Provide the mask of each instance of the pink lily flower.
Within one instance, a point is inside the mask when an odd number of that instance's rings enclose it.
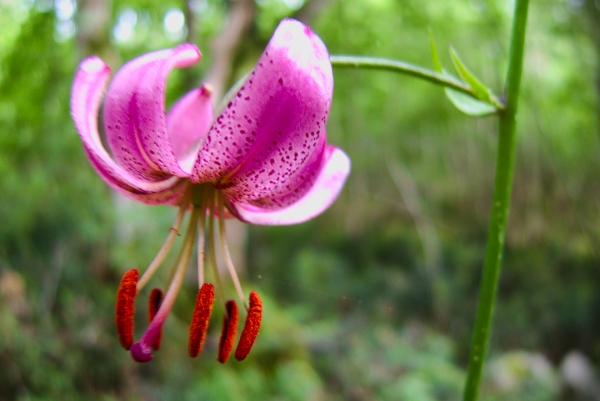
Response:
[[[216,118],[213,112],[210,85],[204,85],[186,94],[165,113],[165,85],[170,69],[189,67],[200,60],[201,54],[193,44],[183,44],[171,49],[148,53],[125,64],[112,79],[104,100],[103,119],[106,138],[114,160],[103,146],[98,131],[98,114],[103,94],[110,77],[110,68],[99,57],[89,57],[81,63],[76,73],[71,96],[72,116],[92,166],[106,183],[119,192],[137,201],[148,204],[169,204],[179,206],[179,211],[165,243],[139,281],[137,268],[125,272],[117,296],[116,323],[121,345],[130,351],[135,360],[142,362],[152,359],[151,350],[160,348],[161,330],[183,281],[195,241],[198,241],[198,271],[199,289],[189,335],[189,354],[195,358],[202,349],[215,296],[214,286],[204,282],[205,247],[225,312],[218,361],[226,362],[236,337],[238,313],[235,301],[224,302],[223,289],[216,269],[214,227],[216,218],[219,224],[221,249],[238,294],[248,314],[236,351],[237,360],[245,359],[258,333],[262,316],[262,303],[255,291],[251,292],[248,307],[233,267],[225,239],[224,218],[235,217],[247,223],[262,225],[279,225],[300,223],[317,216],[332,204],[342,188],[350,169],[349,159],[340,149],[327,144],[325,127],[332,99],[333,77],[327,49],[317,35],[300,22],[288,19],[281,22],[255,68]],[[153,275],[171,248],[184,216],[189,210],[191,215],[171,281],[164,296],[160,289],[153,289],[149,303],[149,326],[138,342],[133,343],[134,298]]]

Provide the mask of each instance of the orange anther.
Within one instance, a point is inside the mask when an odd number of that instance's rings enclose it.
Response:
[[[120,344],[127,350],[129,350],[133,342],[134,313],[135,307],[135,297],[137,293],[136,287],[139,276],[138,269],[130,269],[122,277],[118,291],[115,310],[115,321]]]
[[[149,299],[149,310],[148,319],[149,323],[151,323],[159,309],[163,299],[163,292],[158,288],[154,288],[151,292]],[[162,326],[158,336],[152,345],[152,350],[159,350],[161,345],[162,335]]]
[[[226,314],[224,318],[221,336],[219,343],[219,352],[217,360],[222,363],[225,363],[231,354],[237,333],[237,329],[239,317],[237,305],[232,299],[226,302]]]
[[[188,352],[191,357],[197,357],[202,349],[203,347],[209,325],[209,320],[215,298],[214,286],[211,284],[204,283],[197,293],[196,303],[189,332]]]
[[[247,357],[256,339],[261,325],[263,308],[262,305],[262,301],[256,292],[252,291],[250,294],[249,303],[249,307],[246,319],[235,354],[235,357],[239,362]]]

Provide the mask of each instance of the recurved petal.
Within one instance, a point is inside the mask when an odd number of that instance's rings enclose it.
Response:
[[[92,165],[103,180],[116,190],[133,199],[148,204],[176,203],[185,188],[184,181],[176,177],[160,181],[151,181],[139,179],[130,174],[114,162],[103,147],[98,131],[98,113],[102,96],[110,75],[110,68],[99,58],[94,56],[83,60],[76,73],[71,94],[71,113],[77,130],[82,140],[85,151]]]
[[[235,203],[231,204],[232,212],[242,220],[255,225],[286,225],[304,222],[318,215],[328,208],[335,200],[341,190],[350,171],[350,161],[346,154],[341,150],[330,145],[326,151],[326,161],[314,184],[304,196],[295,203],[283,209],[275,211],[267,210],[246,204]]]
[[[333,77],[328,53],[322,41],[308,27],[295,20],[284,20],[277,29],[255,68],[241,89],[217,118],[210,131],[192,171],[191,180],[195,182],[214,181],[219,188],[236,187],[237,200],[243,202],[281,194],[300,185],[303,180],[303,166],[311,162],[311,154],[322,150],[326,139],[325,126],[330,106],[333,87]]]
[[[171,108],[167,116],[167,127],[171,145],[174,154],[182,170],[189,174],[203,141],[207,134],[213,119],[212,92],[211,86],[206,84],[198,88],[191,91],[178,100]]]
[[[200,60],[201,54],[195,45],[184,43],[174,48],[146,54],[127,63],[117,72],[109,87],[104,104],[104,121],[107,140],[114,156],[125,169],[138,178],[150,180],[161,180],[170,174],[184,177],[188,175],[178,164],[168,133],[165,112],[165,87],[168,74],[175,67],[182,68],[192,65]]]
[[[322,141],[318,144],[318,148],[312,152],[307,162],[299,168],[297,173],[299,180],[286,180],[284,184],[276,181],[274,170],[271,169],[273,178],[271,182],[261,191],[256,191],[250,194],[261,197],[251,197],[245,192],[247,188],[244,182],[224,188],[222,192],[226,199],[232,203],[242,203],[258,207],[263,210],[273,210],[285,208],[296,202],[304,196],[314,184],[327,157],[326,153],[327,147],[324,136]],[[273,160],[271,159],[271,168],[273,168]]]

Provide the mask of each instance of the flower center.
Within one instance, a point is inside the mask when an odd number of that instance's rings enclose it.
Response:
[[[249,306],[246,304],[241,286],[233,265],[226,241],[225,226],[225,201],[221,192],[210,184],[190,185],[182,200],[174,223],[162,247],[138,282],[138,269],[130,269],[123,277],[117,294],[116,313],[116,325],[120,343],[132,356],[137,362],[147,362],[153,358],[151,351],[160,348],[163,327],[183,282],[196,240],[198,244],[198,292],[189,332],[188,354],[192,357],[198,356],[203,347],[215,298],[215,286],[204,281],[205,252],[208,251],[208,262],[212,269],[218,295],[223,305],[224,319],[217,360],[222,363],[228,359],[236,339],[239,313],[235,300],[225,301],[224,292],[217,266],[216,258],[215,217],[218,221],[218,237],[225,262],[241,302],[247,312],[246,320],[238,344],[235,355],[238,360],[245,359],[257,337],[262,318],[262,301],[255,291],[251,291]],[[149,297],[149,325],[138,342],[133,343],[133,327],[135,298],[158,269],[171,249],[177,236],[184,216],[191,208],[191,214],[180,251],[171,271],[170,283],[165,294],[158,288],[153,289]]]

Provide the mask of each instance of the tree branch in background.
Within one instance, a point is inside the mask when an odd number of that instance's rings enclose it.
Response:
[[[584,7],[586,16],[590,24],[590,35],[593,39],[596,47],[597,54],[600,54],[600,10],[598,7],[598,1],[589,1],[584,3]],[[600,67],[597,67],[596,78],[595,83],[598,94],[600,94]],[[600,115],[600,103],[597,108]]]
[[[76,41],[78,50],[81,58],[94,54],[98,55],[110,65],[114,66],[118,65],[118,56],[114,49],[110,44],[110,19],[111,17],[110,6],[106,0],[79,0],[77,7],[77,32]]]
[[[249,0],[237,0],[231,7],[223,29],[220,34],[211,41],[211,46],[213,61],[211,68],[205,77],[205,81],[211,84],[213,88],[213,98],[216,103],[220,102],[227,84],[229,83],[232,72],[232,65],[236,52],[243,37],[254,21],[255,11],[255,6],[253,1]]]
[[[190,0],[183,0],[183,10],[185,21],[186,31],[187,29],[186,38],[186,42],[195,43],[196,34],[195,29],[195,21],[194,14],[191,7]]]
[[[406,209],[413,220],[423,251],[425,273],[433,296],[433,312],[436,320],[439,324],[444,321],[448,315],[447,306],[443,302],[442,293],[440,289],[440,274],[442,267],[442,250],[438,234],[434,222],[422,207],[423,203],[423,198],[415,181],[409,170],[399,158],[392,155],[388,150],[385,155],[385,159],[388,172],[406,207]]]
[[[306,0],[301,8],[297,10],[293,17],[308,25],[309,25],[313,22],[315,18],[326,5],[332,1],[330,0]]]

